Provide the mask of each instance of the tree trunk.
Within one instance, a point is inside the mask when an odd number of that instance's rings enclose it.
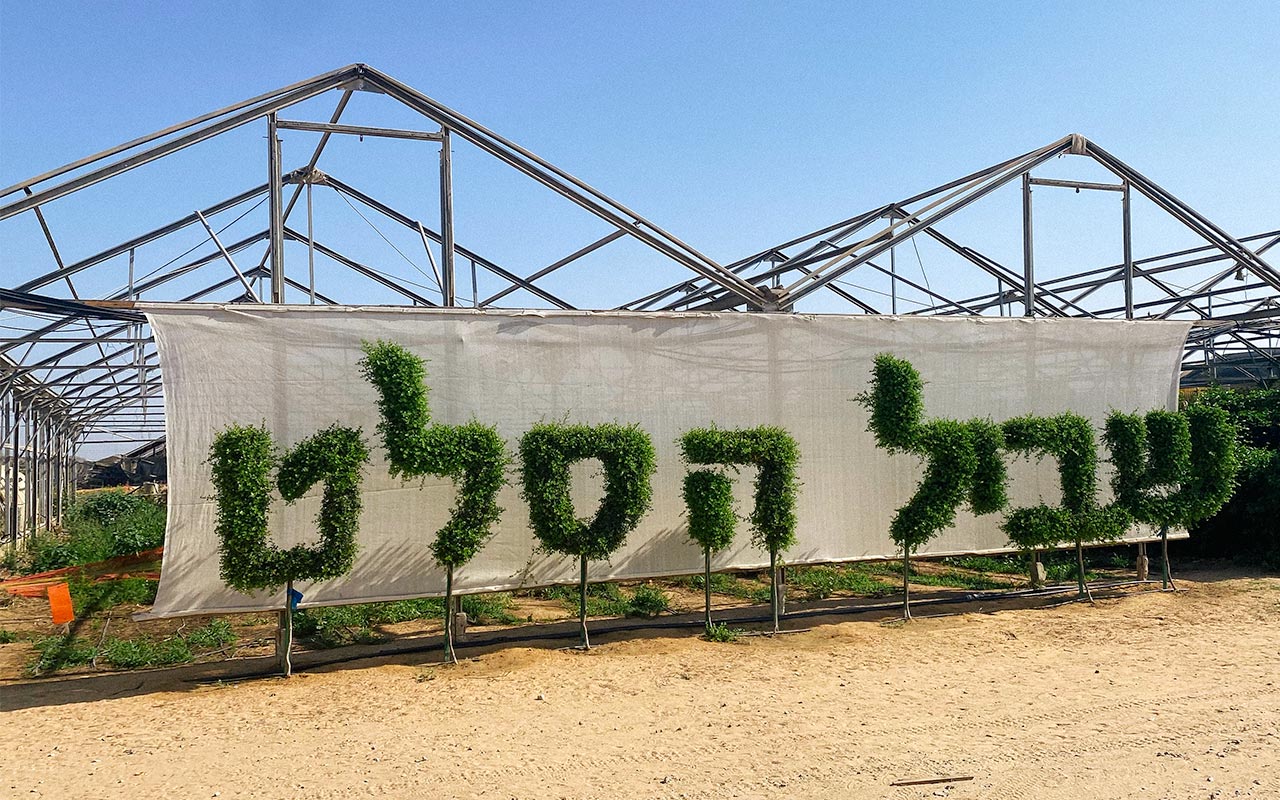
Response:
[[[709,632],[712,626],[711,605],[711,555],[710,548],[704,548],[704,579],[705,601],[705,626]]]
[[[909,547],[904,546],[903,563],[903,583],[904,595],[903,620],[912,620],[909,604],[909,579],[910,551]]]
[[[1085,577],[1085,570],[1082,541],[1078,539],[1076,543],[1078,588],[1078,597],[1081,599],[1087,599],[1093,601],[1088,589]]]
[[[453,566],[449,564],[446,568],[446,587],[444,617],[445,624],[444,629],[444,657],[445,663],[456,664],[457,660],[454,647],[453,635],[454,621],[453,585]]]
[[[290,580],[286,585],[285,606],[281,614],[277,642],[277,654],[280,671],[285,678],[290,677],[292,672],[291,655],[293,632],[293,623],[292,619],[293,607],[292,597],[293,593],[293,584]]]
[[[1172,580],[1169,560],[1168,547],[1168,526],[1164,525],[1161,529],[1162,559],[1162,589],[1166,590],[1171,588],[1175,588]]]
[[[771,606],[773,629],[773,633],[779,633],[779,611],[778,596],[777,573],[777,550],[770,550],[770,576],[771,598]]]
[[[590,646],[587,623],[587,560],[586,556],[580,556],[580,622],[581,646],[583,650],[589,650]]]

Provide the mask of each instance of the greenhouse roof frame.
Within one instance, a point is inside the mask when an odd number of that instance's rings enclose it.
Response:
[[[689,273],[689,278],[615,306],[630,311],[796,311],[797,304],[821,291],[841,299],[853,313],[964,314],[1194,320],[1183,369],[1189,383],[1269,381],[1280,375],[1280,274],[1265,257],[1280,241],[1280,229],[1237,238],[1086,137],[1075,133],[992,166],[769,247],[723,265],[620,202],[499,134],[371,66],[352,64],[187,120],[0,189],[0,221],[30,214],[38,221],[53,267],[36,273],[9,265],[23,280],[0,292],[0,307],[27,320],[27,327],[0,335],[4,372],[0,402],[7,474],[81,445],[119,442],[126,450],[164,435],[158,359],[141,310],[147,301],[284,303],[289,290],[314,303],[364,305],[367,299],[315,285],[314,259],[318,256],[392,293],[406,306],[458,306],[457,276],[461,264],[495,277],[504,287],[472,302],[478,308],[496,308],[520,291],[551,308],[575,309],[581,301],[546,285],[545,278],[623,239],[638,243]],[[235,129],[254,124],[266,126],[265,182],[73,261],[64,261],[43,209],[70,195]],[[458,142],[474,147],[607,224],[607,233],[524,275],[454,240],[452,152]],[[1123,256],[1119,262],[1066,275],[1036,276],[1032,190],[1042,187],[1117,193],[1122,200]],[[439,220],[425,221],[383,202],[348,179],[318,169],[332,136],[380,137],[439,144]],[[419,238],[431,267],[422,284],[407,282],[345,253],[340,243],[319,240],[310,224],[311,195],[316,188],[333,191],[354,207]],[[1022,184],[1022,263],[1011,267],[948,236],[938,226],[1001,187]],[[902,274],[893,264],[894,249],[921,236],[940,245],[995,288],[963,297],[947,296]],[[1142,196],[1198,236],[1204,245],[1137,259],[1132,252],[1131,199]],[[342,117],[354,95],[363,92],[385,95],[431,123],[426,130],[344,124]],[[183,231],[204,236],[203,243],[136,281],[132,263],[138,251]],[[1087,158],[1115,177],[1115,183],[1045,178],[1033,172],[1063,155]],[[88,298],[77,288],[78,276],[127,257],[130,283],[121,290]],[[304,165],[284,170],[279,144],[281,129],[322,134]],[[251,211],[266,202],[266,226],[225,241],[221,215]],[[891,305],[849,286],[847,279],[855,270],[889,276]],[[326,120],[284,119],[281,112],[332,92],[339,96]],[[307,247],[308,277],[283,267],[286,241]],[[926,299],[908,312],[897,309],[901,286]],[[195,291],[171,292],[181,278],[215,275]],[[289,222],[300,206],[309,212],[305,231]],[[1123,302],[1103,301],[1106,288],[1123,289]]]

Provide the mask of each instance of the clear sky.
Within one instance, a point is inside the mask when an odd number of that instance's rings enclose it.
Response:
[[[480,121],[588,181],[723,261],[1077,132],[1089,136],[1239,236],[1280,226],[1280,5],[1274,2],[754,3],[653,2],[521,3],[219,2],[177,3],[4,3],[0,8],[0,183],[7,184],[166,125],[347,63],[367,62]],[[50,222],[72,259],[261,181],[264,168],[254,131],[246,158],[221,150],[164,168],[138,170],[100,211],[68,201],[49,206]],[[590,240],[593,232],[570,215],[536,215],[519,188],[507,190],[480,155],[460,154],[457,170],[460,239],[525,272]],[[340,166],[372,190],[432,214],[434,154],[411,143],[363,144],[334,152]],[[1093,200],[1080,200],[1058,228],[1045,224],[1046,269],[1117,261],[1118,218],[1106,215],[1105,249],[1091,234]],[[1,234],[8,276],[32,276],[49,267],[26,223]],[[961,230],[974,235],[1017,223],[1000,208],[974,214]],[[1139,256],[1193,243],[1138,231]],[[305,159],[309,139],[285,142],[286,169]],[[381,117],[353,109],[351,122],[405,124],[404,116]],[[1001,257],[1017,259],[1013,241],[988,245]],[[332,99],[314,108],[315,119],[327,116]]]

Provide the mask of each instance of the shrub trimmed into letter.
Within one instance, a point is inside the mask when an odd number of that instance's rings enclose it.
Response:
[[[547,550],[580,558],[580,619],[583,648],[590,647],[586,619],[587,564],[589,560],[605,558],[619,548],[650,507],[652,496],[651,477],[655,470],[655,452],[649,436],[636,425],[604,424],[593,426],[558,423],[540,423],[532,427],[521,439],[520,448],[523,495],[529,506],[531,528]],[[598,510],[590,520],[578,518],[572,502],[570,464],[588,458],[598,458],[603,465],[605,493]]]

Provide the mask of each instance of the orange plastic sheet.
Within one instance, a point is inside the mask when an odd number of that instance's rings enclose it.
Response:
[[[133,577],[159,579],[159,565],[164,548],[156,548],[132,555],[118,557],[95,563],[73,566],[36,574],[19,577],[0,582],[0,589],[12,595],[33,598],[45,597],[51,585],[66,582],[69,577],[77,576],[97,582]]]

